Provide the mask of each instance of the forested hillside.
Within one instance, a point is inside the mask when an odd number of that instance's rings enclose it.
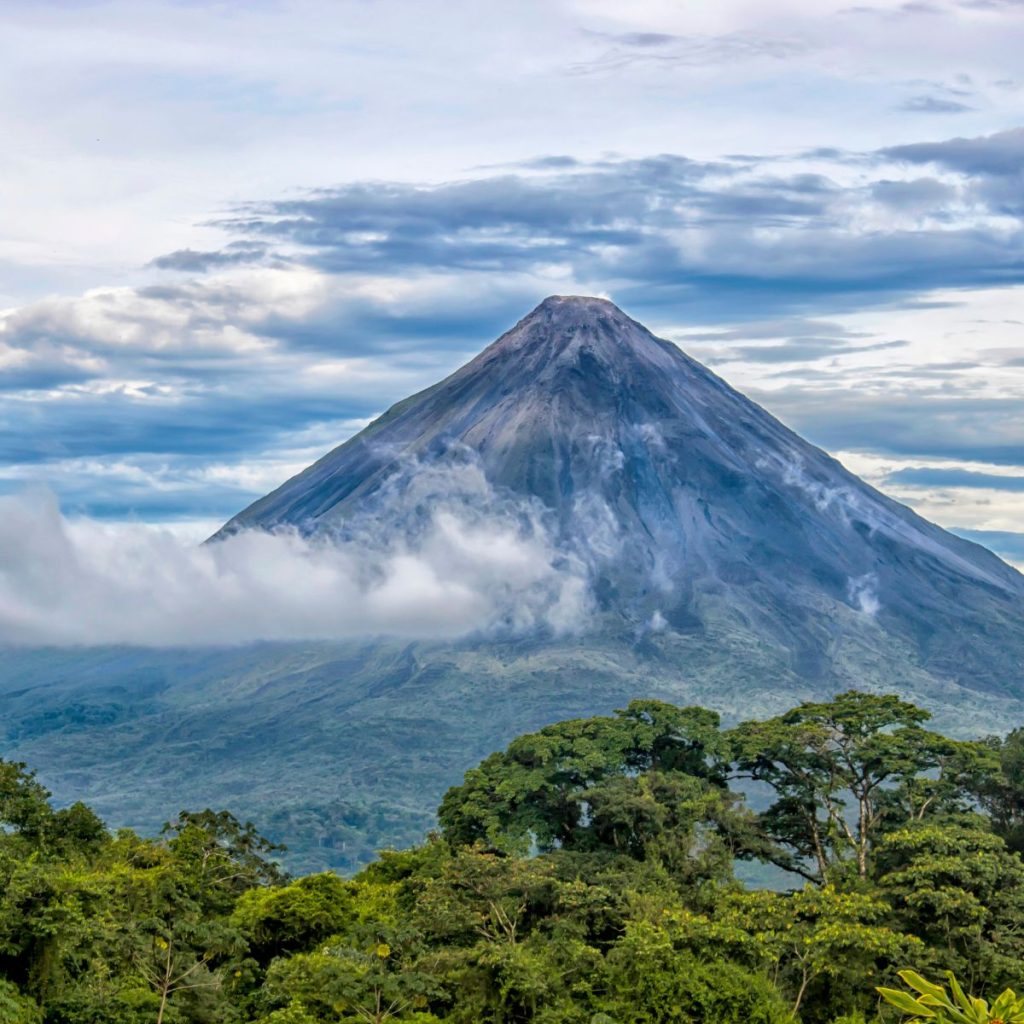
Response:
[[[0,762],[0,1023],[45,1024],[322,1024],[348,1022],[615,1024],[682,1022],[842,1024],[899,1017],[875,992],[907,967],[932,976],[949,968],[972,990],[989,993],[1024,982],[1024,731],[975,742],[955,741],[928,729],[926,712],[894,697],[847,693],[825,703],[805,704],[781,716],[721,730],[714,712],[640,700],[614,715],[563,722],[519,738],[472,769],[441,803],[438,832],[417,848],[386,852],[351,880],[327,873],[288,879],[276,864],[280,851],[226,811],[179,812],[155,839],[108,829],[84,804],[57,809],[24,764]],[[744,888],[734,872],[745,861],[790,880],[786,890]],[[771,795],[756,814],[741,795],[754,785]]]

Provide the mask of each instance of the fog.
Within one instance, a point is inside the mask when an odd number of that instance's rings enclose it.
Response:
[[[463,501],[439,502],[409,518],[416,528],[368,522],[340,537],[310,540],[293,531],[273,533],[247,531],[216,543],[199,546],[159,527],[65,518],[51,494],[0,497],[0,642],[33,645],[127,644],[153,646],[232,644],[264,640],[335,639],[373,635],[452,638],[480,633],[520,634],[541,628],[559,633],[580,629],[589,612],[589,593],[582,566],[554,549],[540,520],[527,508],[480,509]]]

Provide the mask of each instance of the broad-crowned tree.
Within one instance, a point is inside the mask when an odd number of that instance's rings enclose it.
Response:
[[[759,817],[765,834],[779,846],[770,856],[781,866],[819,884],[870,875],[872,850],[883,832],[915,820],[967,808],[967,776],[984,753],[978,745],[960,744],[922,727],[930,713],[892,695],[875,695],[851,691],[826,702],[806,703],[772,719],[744,723],[730,732],[738,778],[749,778],[769,785],[775,800]]]
[[[726,791],[727,747],[718,728],[718,715],[701,708],[680,708],[654,701],[635,701],[614,716],[566,721],[515,739],[505,751],[490,756],[444,796],[439,815],[444,837],[455,846],[479,843],[504,852],[524,854],[530,850],[610,850],[638,859],[689,855],[698,843],[697,832],[709,837],[733,815],[735,799]]]

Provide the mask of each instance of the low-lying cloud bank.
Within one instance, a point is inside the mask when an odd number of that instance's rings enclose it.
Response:
[[[293,533],[244,532],[217,543],[198,547],[160,528],[65,519],[52,495],[0,497],[0,643],[36,645],[124,644],[154,646],[235,644],[263,640],[340,639],[366,635],[451,638],[478,633],[523,633],[540,628],[568,633],[582,626],[589,609],[589,593],[582,567],[556,551],[539,521],[529,515],[486,515],[459,504],[435,506],[416,531],[370,540],[368,532],[334,541],[310,540]]]

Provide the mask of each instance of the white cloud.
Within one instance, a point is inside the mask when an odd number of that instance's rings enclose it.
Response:
[[[671,147],[699,156],[825,146],[865,148],[917,138],[943,124],[944,115],[895,110],[899,100],[951,90],[979,110],[953,115],[959,132],[981,134],[1019,116],[1019,95],[1004,83],[1017,77],[1022,25],[1015,8],[980,10],[946,1],[932,14],[895,0],[864,5],[841,0],[756,4],[744,0],[707,4],[654,0],[557,0],[463,5],[305,0],[239,5],[163,0],[99,0],[89,3],[6,3],[0,54],[5,215],[0,259],[29,271],[0,284],[13,298],[139,280],[139,268],[154,256],[177,249],[201,248],[215,236],[197,223],[240,198],[358,178],[452,177],[473,166],[558,151],[591,158],[609,151],[640,155]],[[610,47],[659,61],[612,60],[606,75],[580,77],[565,73],[571,66],[606,61]],[[663,48],[636,44],[659,33],[671,38]]]
[[[216,544],[197,546],[178,533],[147,526],[65,519],[50,495],[0,497],[0,641],[10,643],[81,645],[120,643],[151,646],[230,644],[259,640],[326,639],[371,635],[450,638],[481,632],[570,631],[582,624],[589,608],[588,588],[579,570],[558,556],[534,518],[474,513],[467,505],[436,506],[428,519],[407,534],[364,531],[350,540],[312,542],[292,533],[244,532]]]
[[[877,577],[872,573],[848,580],[848,592],[850,599],[861,612],[871,617],[875,616],[882,607],[877,592]]]

